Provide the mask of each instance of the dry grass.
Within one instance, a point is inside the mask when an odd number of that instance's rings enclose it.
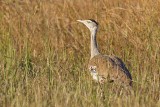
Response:
[[[160,2],[153,0],[113,0],[61,0],[2,0],[0,3],[0,87],[0,106],[3,107],[49,107],[105,107],[109,106],[114,107],[160,107],[160,16]],[[115,88],[114,84],[107,84],[104,86],[106,99],[103,101],[100,97],[99,91],[100,87],[95,83],[92,80],[87,69],[87,65],[90,55],[90,40],[89,31],[82,25],[76,22],[77,19],[89,19],[91,18],[95,19],[99,22],[100,26],[98,34],[98,42],[101,52],[107,54],[114,54],[122,58],[130,70],[135,82],[133,87],[134,91],[133,95],[129,96],[114,92]]]

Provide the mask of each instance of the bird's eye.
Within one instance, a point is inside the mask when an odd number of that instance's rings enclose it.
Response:
[[[90,23],[92,22],[88,21],[86,22]]]

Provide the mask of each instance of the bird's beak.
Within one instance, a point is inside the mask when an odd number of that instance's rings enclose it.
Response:
[[[83,21],[81,20],[76,20],[79,22],[83,23]]]

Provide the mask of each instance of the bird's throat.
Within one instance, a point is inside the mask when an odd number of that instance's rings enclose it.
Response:
[[[92,58],[97,55],[99,54],[99,52],[96,39],[97,28],[91,31],[91,58]]]

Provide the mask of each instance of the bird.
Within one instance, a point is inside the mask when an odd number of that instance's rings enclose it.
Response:
[[[132,78],[131,74],[127,68],[122,60],[116,56],[112,55],[104,55],[100,53],[98,47],[96,38],[98,29],[98,25],[100,24],[93,19],[89,19],[87,20],[76,20],[79,22],[84,24],[90,31],[90,35],[91,41],[90,46],[91,44],[91,54],[90,59],[88,64],[88,68],[93,79],[94,80],[99,83],[102,84],[103,84],[108,81],[109,82],[115,82],[119,84],[132,87]]]

